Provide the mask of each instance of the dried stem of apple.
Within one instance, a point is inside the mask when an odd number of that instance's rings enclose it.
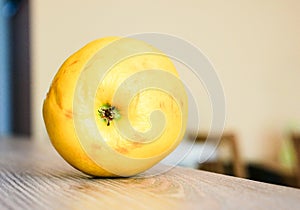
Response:
[[[109,104],[105,104],[103,105],[98,109],[98,113],[101,119],[103,119],[107,124],[108,127],[114,119],[119,119],[121,117],[119,112],[117,108],[116,107]]]

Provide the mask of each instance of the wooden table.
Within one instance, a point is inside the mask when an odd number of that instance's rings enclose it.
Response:
[[[0,209],[107,209],[186,209],[253,209],[300,209],[300,190],[296,189],[268,184],[191,169],[177,167],[163,174],[147,178],[132,177],[132,178],[97,179],[89,177],[73,169],[58,156],[48,141],[36,141],[15,138],[11,139],[0,139]]]

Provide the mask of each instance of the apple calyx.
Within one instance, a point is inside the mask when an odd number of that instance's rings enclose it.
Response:
[[[107,126],[110,126],[111,122],[115,119],[119,119],[121,116],[117,108],[116,107],[109,104],[104,104],[98,109],[98,113],[101,119],[103,119],[105,123],[106,121]]]

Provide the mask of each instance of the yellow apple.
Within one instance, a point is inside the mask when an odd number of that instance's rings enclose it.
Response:
[[[91,42],[69,57],[63,64],[55,76],[43,105],[43,116],[48,134],[53,145],[60,155],[72,166],[89,175],[106,177],[121,176],[131,176],[142,172],[150,168],[172,152],[180,142],[184,134],[187,120],[187,97],[183,85],[171,60],[156,48],[142,41],[130,38],[106,37]]]

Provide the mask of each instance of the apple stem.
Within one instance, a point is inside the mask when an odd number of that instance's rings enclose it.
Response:
[[[103,119],[107,124],[107,126],[110,126],[111,122],[115,119],[119,119],[120,118],[120,114],[118,110],[115,106],[111,106],[110,104],[106,104],[102,105],[98,110],[98,113],[101,119]]]

